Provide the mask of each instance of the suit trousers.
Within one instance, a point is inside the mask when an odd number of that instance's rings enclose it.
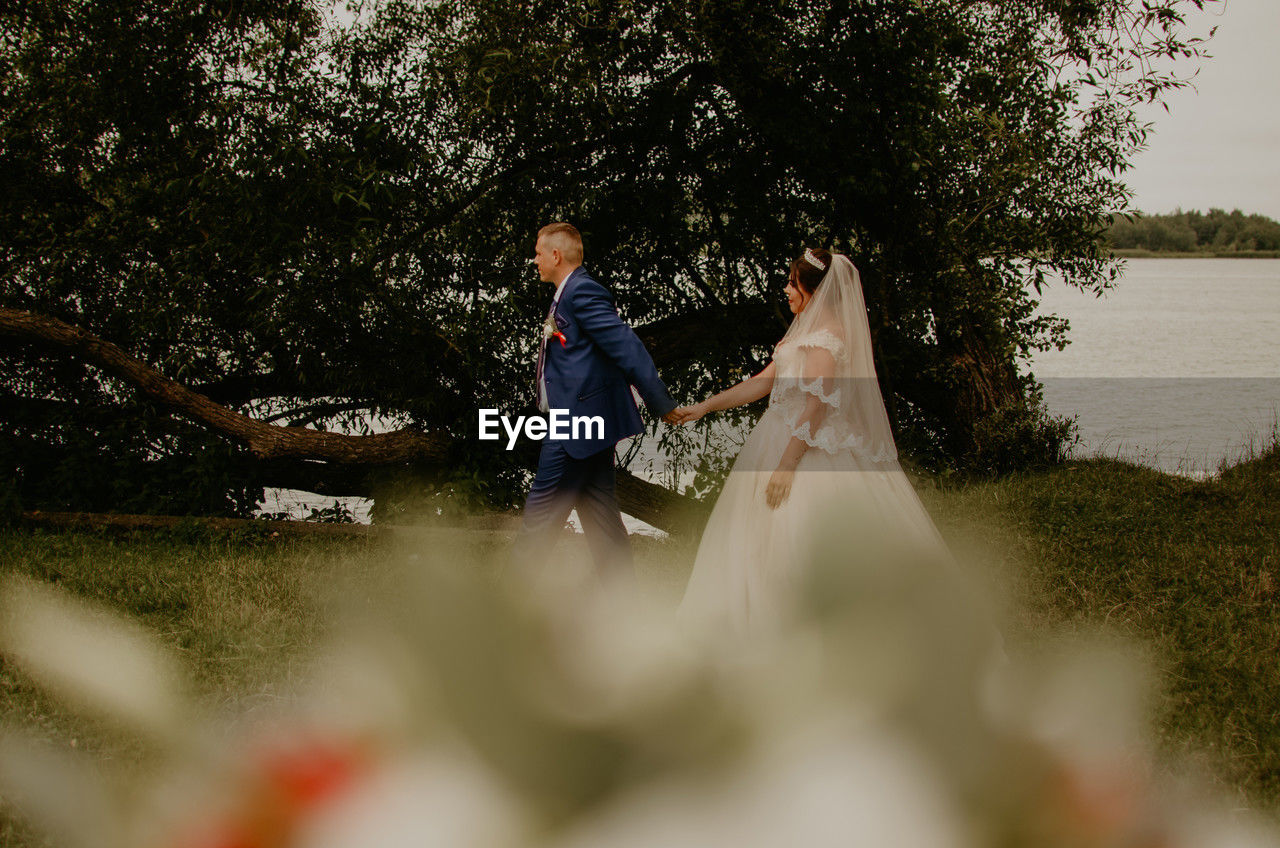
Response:
[[[562,440],[543,439],[537,470],[524,508],[522,524],[512,549],[511,565],[519,569],[538,569],[546,560],[571,511],[576,507],[598,574],[612,576],[634,575],[634,567],[629,538],[621,517],[615,490],[614,445],[582,459],[574,459],[566,451]]]

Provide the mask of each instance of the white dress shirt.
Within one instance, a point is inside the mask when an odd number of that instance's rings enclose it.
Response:
[[[539,393],[538,404],[539,410],[545,413],[549,412],[549,404],[545,387],[546,355],[544,350],[544,359],[542,372],[538,387]],[[554,311],[565,284],[573,271],[571,270],[558,284],[549,313],[554,321]],[[543,337],[540,344],[546,345],[550,342],[545,336],[545,331],[543,331]]]

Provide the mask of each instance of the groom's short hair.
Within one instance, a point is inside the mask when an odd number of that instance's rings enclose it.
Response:
[[[539,230],[538,237],[546,239],[549,247],[560,251],[564,260],[572,264],[580,264],[583,260],[583,242],[579,230],[571,224],[563,222],[554,222],[543,227]]]

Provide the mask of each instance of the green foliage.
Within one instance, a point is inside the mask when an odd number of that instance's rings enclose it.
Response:
[[[699,457],[691,484],[687,487],[684,493],[712,503],[718,497],[726,482],[734,460],[732,455],[721,453],[717,454],[705,453]]]
[[[959,465],[971,473],[995,476],[1021,470],[1043,469],[1059,465],[1065,461],[1070,450],[1079,439],[1075,429],[1075,418],[1053,417],[1043,405],[1019,402],[999,408],[979,421],[975,429],[974,451]]]
[[[333,79],[320,52],[330,41],[314,4],[293,0],[287,3],[209,4],[24,4],[1,11],[0,169],[14,182],[0,197],[0,226],[10,235],[0,269],[0,296],[5,304],[54,315],[104,336],[164,372],[239,410],[275,420],[339,425],[382,411],[456,428],[464,406],[447,398],[450,383],[469,374],[461,365],[444,367],[449,349],[441,319],[420,284],[438,279],[439,253],[404,229],[420,223],[398,193],[438,188],[438,157],[424,155],[422,143],[436,144],[415,118],[399,124],[406,136],[389,141],[359,80]],[[120,509],[125,498],[138,510],[241,514],[254,496],[224,496],[229,477],[265,483],[246,452],[153,413],[129,415],[126,388],[89,367],[2,350],[4,388],[30,405],[1,413],[20,484],[35,506]],[[166,481],[184,473],[178,466],[156,478],[155,465],[167,458],[223,456],[219,468],[188,461],[186,486],[225,492],[222,497],[185,497]],[[407,367],[387,368],[391,356]],[[434,257],[424,267],[419,249]]]
[[[20,520],[23,510],[22,502],[13,481],[0,479],[0,528],[12,526]]]
[[[0,487],[29,508],[62,511],[248,516],[262,497],[262,486],[247,469],[241,450],[191,424],[174,419],[149,404],[98,396],[81,404],[11,396],[0,419]],[[79,396],[93,395],[88,385],[80,387]]]
[[[1075,3],[913,1],[569,3],[546,9],[506,0],[460,3],[379,2],[350,27],[331,26],[308,0],[227,4],[49,0],[0,9],[0,230],[0,304],[56,316],[101,335],[169,375],[238,410],[281,423],[367,427],[371,415],[451,435],[461,447],[449,465],[486,479],[484,496],[508,504],[523,481],[514,457],[481,451],[474,440],[477,406],[517,412],[529,397],[537,328],[548,294],[526,264],[536,228],[557,217],[572,220],[586,233],[588,260],[632,324],[689,322],[698,341],[662,368],[676,398],[692,400],[736,380],[786,329],[780,296],[786,261],[807,243],[849,251],[863,270],[882,383],[902,439],[954,460],[969,453],[983,408],[956,408],[956,386],[997,378],[1004,401],[1016,400],[1015,360],[1063,340],[1063,322],[1034,318],[1034,294],[1050,273],[1082,288],[1105,288],[1117,270],[1101,241],[1108,211],[1128,205],[1120,174],[1146,134],[1132,107],[1181,84],[1164,69],[1172,57],[1200,54],[1200,41],[1183,36],[1181,11],[1205,0]],[[30,505],[96,507],[124,498],[139,510],[240,512],[271,474],[243,451],[129,402],[125,386],[86,366],[0,347],[0,391],[23,402],[2,408],[5,471]],[[193,496],[182,495],[180,465],[189,457]]]
[[[464,466],[449,473],[424,476],[405,473],[385,475],[377,482],[373,490],[374,505],[371,515],[373,522],[400,525],[423,524],[451,524],[496,508],[508,508],[514,505],[505,492],[524,488],[524,480],[506,482],[495,471],[479,470]]]
[[[1114,216],[1107,236],[1113,248],[1123,250],[1144,250],[1159,253],[1167,252],[1202,253],[1210,255],[1260,251],[1280,251],[1280,223],[1262,215],[1244,215],[1238,208],[1230,213],[1214,208],[1206,214],[1197,211],[1177,212],[1167,215]]]
[[[977,420],[995,409],[957,409],[956,386],[994,377],[1008,405],[1020,396],[1011,363],[1063,340],[1062,322],[1034,317],[1034,291],[1052,273],[1074,286],[1101,290],[1117,270],[1099,243],[1108,210],[1127,205],[1119,174],[1146,134],[1131,106],[1178,83],[1153,67],[1162,57],[1198,47],[1178,34],[1178,3],[1090,4],[895,2],[664,3],[644,6],[572,4],[551,11],[492,0],[450,6],[449,30],[458,34],[441,68],[460,94],[462,128],[482,148],[474,181],[501,186],[481,194],[467,211],[466,243],[478,251],[549,218],[570,217],[587,234],[590,259],[616,287],[626,315],[642,321],[672,318],[695,308],[716,312],[741,302],[777,303],[786,263],[804,244],[823,243],[851,253],[863,270],[882,380],[900,436],[932,456],[958,461],[971,450]],[[707,352],[675,381],[680,396],[697,397],[723,386],[730,369],[750,356],[749,345],[738,340]],[[782,322],[761,329],[756,344],[773,342],[782,332]],[[977,347],[991,355],[966,358]]]

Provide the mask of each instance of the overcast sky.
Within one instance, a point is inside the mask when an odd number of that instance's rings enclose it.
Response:
[[[1194,32],[1205,35],[1214,24],[1220,28],[1208,48],[1213,58],[1204,61],[1194,83],[1197,90],[1185,89],[1168,96],[1169,114],[1160,109],[1145,114],[1156,125],[1147,150],[1139,154],[1125,180],[1136,192],[1135,207],[1147,213],[1167,213],[1178,207],[1206,211],[1211,207],[1262,213],[1280,221],[1280,0],[1226,0],[1188,18]]]

